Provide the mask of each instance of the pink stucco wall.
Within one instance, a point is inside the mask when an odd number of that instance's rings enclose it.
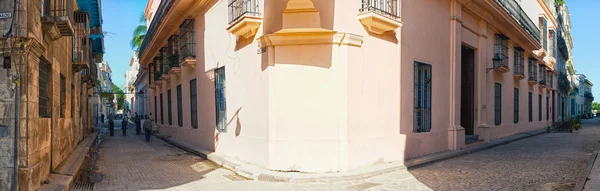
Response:
[[[163,99],[167,98],[167,90],[172,89],[173,125],[159,125],[161,133],[191,144],[272,170],[315,172],[343,171],[382,162],[397,161],[451,149],[464,148],[464,131],[457,127],[460,122],[460,46],[465,45],[475,49],[475,82],[474,115],[475,133],[486,141],[549,125],[545,116],[546,104],[543,100],[543,120],[538,122],[538,85],[528,86],[527,79],[515,80],[511,71],[501,74],[492,71],[486,74],[486,69],[491,67],[491,59],[494,55],[494,34],[501,32],[510,37],[517,35],[503,22],[485,21],[456,2],[435,0],[401,1],[402,28],[379,35],[371,33],[357,20],[361,1],[340,1],[328,0],[312,1],[319,11],[320,27],[327,29],[363,36],[360,47],[328,44],[280,46],[271,47],[265,52],[257,53],[259,45],[256,39],[282,29],[284,20],[282,15],[288,0],[265,0],[260,3],[264,19],[256,36],[248,40],[228,33],[228,9],[226,1],[214,1],[195,15],[196,68],[183,68],[180,76],[172,76],[168,84],[156,89],[150,99],[150,111],[154,113],[154,96],[163,92]],[[431,64],[433,73],[432,122],[431,132],[417,133],[413,131],[414,95],[414,65],[415,61]],[[227,133],[215,132],[215,107],[212,71],[219,67],[225,67],[227,108]],[[198,129],[191,128],[189,90],[189,81],[197,78]],[[494,125],[494,82],[502,83],[502,125]],[[176,87],[182,85],[184,127],[177,127]],[[516,38],[511,38],[509,49],[509,66],[512,70],[513,48],[519,45],[526,50],[525,60],[533,50]],[[513,122],[513,87],[520,88],[519,124]],[[533,122],[528,121],[528,91],[533,92]],[[453,14],[462,20],[461,24],[450,19]],[[168,116],[164,100],[164,117]],[[543,89],[544,100],[548,93]],[[493,13],[493,18],[503,18]],[[463,136],[451,135],[455,132]]]

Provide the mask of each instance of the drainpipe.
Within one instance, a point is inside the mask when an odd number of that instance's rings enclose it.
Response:
[[[13,157],[14,161],[13,168],[13,191],[18,191],[18,149],[19,127],[19,90],[20,86],[19,79],[19,74],[18,71],[14,79],[15,85],[15,121],[13,147]]]

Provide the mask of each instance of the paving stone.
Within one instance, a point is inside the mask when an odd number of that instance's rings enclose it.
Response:
[[[499,146],[490,149],[412,169],[409,170],[418,180],[435,190],[546,190],[551,191],[573,190],[578,177],[591,159],[590,154],[599,149],[600,125],[597,120],[582,120],[583,128],[573,133],[555,133],[545,134]]]

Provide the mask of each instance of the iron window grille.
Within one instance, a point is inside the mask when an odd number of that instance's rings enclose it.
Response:
[[[172,101],[171,90],[170,88],[167,92],[167,100],[168,106],[167,104],[168,114],[168,124],[171,125],[172,125]]]
[[[537,62],[535,58],[529,58],[528,63],[528,71],[529,81],[537,81]]]
[[[432,65],[416,62],[414,64],[414,120],[413,118],[414,123],[413,132],[431,132],[431,115],[432,75]]]
[[[514,88],[514,118],[514,122],[515,124],[519,122],[519,90],[518,88]]]
[[[537,41],[541,40],[540,39],[540,29],[536,27],[534,22],[533,22],[522,8],[517,1],[513,0],[496,0],[496,2],[502,6],[531,36]]]
[[[160,62],[160,56],[159,58],[158,56],[154,58],[153,66],[154,76],[154,81],[158,81],[161,78],[162,74],[162,64]]]
[[[174,67],[179,67],[179,51],[178,44],[179,36],[175,35],[172,35],[168,40],[168,53],[166,59],[169,66],[169,67],[173,68]]]
[[[38,95],[39,107],[38,105],[39,113],[39,118],[51,118],[52,114],[52,89],[51,82],[52,84],[51,71],[51,65],[48,63],[43,62],[45,61],[39,61],[39,73],[38,78],[39,82],[38,89],[39,97]]]
[[[163,95],[161,92],[160,97],[160,110],[161,124],[165,125],[164,124],[164,114],[163,99]]]
[[[183,120],[182,97],[182,89],[181,84],[177,86],[177,112],[178,122],[178,126],[181,127],[183,126]]]
[[[538,81],[541,85],[545,85],[546,83],[546,70],[545,70],[543,65],[540,65],[539,68],[539,73],[538,71],[539,76],[537,77],[539,77]]]
[[[550,29],[548,39],[549,37],[549,42],[548,51],[549,57],[555,57],[555,53],[556,49],[555,46],[556,42],[555,44],[555,31],[552,29]]]
[[[60,77],[60,118],[65,118],[66,110],[66,80],[65,76],[61,74]]]
[[[225,67],[221,67],[214,70],[214,74],[215,78],[214,82],[215,84],[215,92],[216,114],[216,127],[217,131],[222,132],[227,132],[227,127],[226,122],[227,124],[226,109],[226,89],[225,84],[226,80],[225,71]]]
[[[538,99],[538,115],[539,113],[538,117],[539,121],[542,121],[542,96],[543,95],[539,94]]]
[[[75,118],[76,98],[76,93],[74,84],[71,84],[71,118]]]
[[[524,49],[523,49],[519,47],[515,47],[514,56],[514,74],[521,75],[525,76],[524,75]]]
[[[549,98],[547,95],[546,100],[546,119],[548,122],[549,118]]]
[[[195,34],[194,27],[194,20],[192,19],[186,19],[180,26],[180,32],[179,41],[180,45],[179,56],[180,61],[183,61],[186,57],[191,57],[195,58],[195,43],[194,32]]]
[[[529,92],[528,96],[529,106],[528,104],[529,117],[528,115],[529,119],[529,122],[532,122],[533,120],[532,107],[533,109],[532,104],[532,92]]]
[[[197,81],[196,79],[192,79],[190,82],[190,100],[191,104],[190,108],[191,114],[191,124],[192,128],[198,128],[198,124],[197,107]]]
[[[158,121],[157,118],[158,120],[157,115],[158,117],[158,112],[156,111],[158,111],[157,107],[158,109],[157,100],[157,96],[154,96],[154,107],[155,111],[154,120],[157,124]]]
[[[505,35],[501,34],[496,34],[495,37],[495,54],[500,55],[501,58],[501,62],[494,62],[494,68],[499,68],[501,67],[508,68],[508,39]]]
[[[541,41],[542,47],[546,50],[548,50],[548,35],[547,20],[543,17],[539,17],[539,23],[540,31]]]
[[[495,83],[495,96],[494,112],[494,117],[495,125],[500,125],[501,123],[501,116],[502,98],[501,93],[502,95],[502,87],[500,83]]]
[[[361,12],[373,12],[377,13],[396,19],[400,18],[400,14],[399,9],[398,0],[362,0],[362,5],[360,11]]]
[[[235,22],[241,18],[245,16],[261,16],[261,14],[258,0],[229,0],[228,8],[229,10],[229,24],[231,24]]]

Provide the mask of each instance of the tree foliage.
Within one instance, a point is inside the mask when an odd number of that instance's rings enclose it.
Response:
[[[138,49],[144,41],[148,27],[147,25],[147,21],[144,15],[142,14],[140,21],[140,24],[135,28],[133,32],[133,36],[130,42],[132,49]]]
[[[113,93],[116,95],[117,99],[117,104],[118,110],[124,109],[125,103],[125,95],[123,91],[117,86],[113,84],[112,85]]]
[[[592,109],[595,110],[599,110],[600,112],[600,103],[596,102],[592,102]]]

